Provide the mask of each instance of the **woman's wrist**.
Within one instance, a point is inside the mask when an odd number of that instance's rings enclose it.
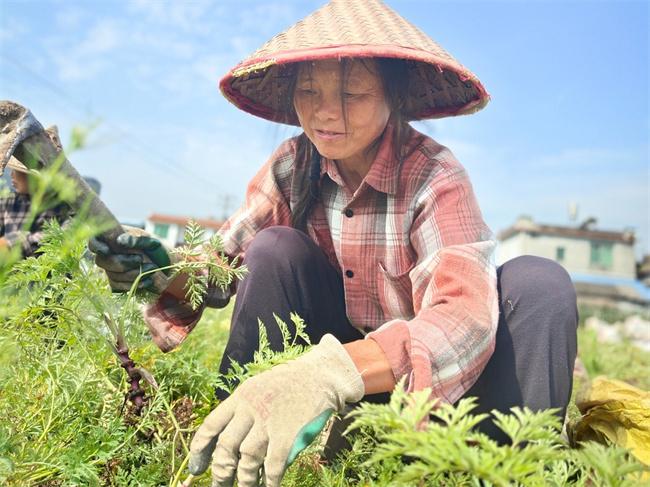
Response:
[[[384,392],[391,392],[394,388],[396,382],[389,362],[380,346],[373,339],[367,340],[358,340],[343,345],[350,356],[361,376],[364,383],[365,390],[365,394],[372,394]]]

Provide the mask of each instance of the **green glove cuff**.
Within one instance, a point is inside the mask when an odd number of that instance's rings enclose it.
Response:
[[[165,248],[161,245],[156,248],[152,250],[145,250],[146,255],[150,258],[152,262],[156,264],[158,267],[163,268],[169,266],[171,262],[169,255]],[[162,271],[168,276],[170,270],[166,269]]]
[[[293,444],[288,457],[286,465],[287,467],[292,464],[295,459],[304,449],[308,447],[324,428],[327,422],[333,413],[333,409],[327,409],[311,421],[300,430]]]

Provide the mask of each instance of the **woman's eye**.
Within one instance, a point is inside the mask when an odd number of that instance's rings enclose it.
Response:
[[[349,99],[353,99],[359,97],[363,95],[359,93],[343,93],[344,98]]]
[[[306,95],[310,96],[315,94],[315,90],[307,88],[300,88],[296,91],[298,91],[298,93],[302,95]]]

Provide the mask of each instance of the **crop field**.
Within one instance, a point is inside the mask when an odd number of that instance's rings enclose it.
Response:
[[[39,258],[4,263],[0,270],[0,484],[15,486],[135,486],[180,485],[188,475],[185,467],[189,442],[204,416],[218,404],[213,391],[222,382],[217,367],[228,335],[230,309],[207,311],[199,325],[178,350],[163,355],[149,337],[138,310],[142,297],[112,294],[104,275],[86,255],[86,242],[92,231],[85,224],[73,224],[65,230],[52,225]],[[591,443],[579,448],[568,448],[555,418],[547,412],[516,411],[499,419],[502,428],[512,439],[512,445],[499,446],[471,428],[480,419],[471,415],[472,401],[435,410],[435,420],[421,426],[432,405],[426,393],[409,396],[397,389],[389,405],[361,405],[354,414],[356,428],[350,437],[353,447],[329,463],[322,460],[317,443],[304,452],[288,470],[283,486],[493,485],[641,485],[642,466],[622,448]],[[650,354],[622,345],[598,344],[593,334],[580,330],[580,356],[590,376],[601,374],[625,380],[645,389],[650,389]],[[255,371],[284,359],[267,351],[259,355]],[[210,485],[209,473],[192,481],[195,486]],[[576,381],[576,390],[584,386],[585,376]],[[570,413],[575,418],[579,413],[573,408]]]

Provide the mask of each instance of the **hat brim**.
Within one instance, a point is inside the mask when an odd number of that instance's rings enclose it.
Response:
[[[28,174],[32,172],[32,171],[23,164],[17,159],[13,156],[12,155],[6,165],[6,167],[13,170],[21,173]]]
[[[220,80],[220,88],[225,97],[239,108],[251,114],[271,121],[293,125],[299,125],[292,103],[288,103],[290,83],[287,78],[292,74],[283,68],[298,62],[348,58],[395,58],[407,61],[410,73],[407,118],[411,120],[432,119],[473,113],[483,108],[489,101],[490,97],[478,78],[452,58],[446,59],[424,50],[390,45],[342,45],[278,52],[274,56],[247,60],[234,68]]]

